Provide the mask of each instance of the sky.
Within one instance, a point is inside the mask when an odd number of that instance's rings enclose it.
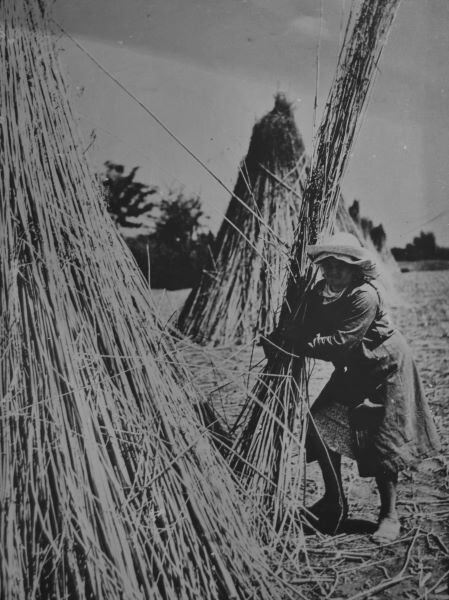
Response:
[[[138,180],[164,187],[183,187],[186,193],[200,194],[213,230],[219,225],[231,195],[175,141],[110,76],[116,79],[173,132],[231,190],[235,184],[240,160],[246,155],[253,124],[272,108],[275,93],[282,90],[293,103],[297,124],[310,154],[313,146],[313,138],[333,77],[350,0],[75,0],[54,0],[53,17],[81,46],[62,33],[58,40],[59,55],[92,167],[99,172],[107,159],[124,165],[127,170],[139,165]],[[434,231],[438,245],[449,246],[449,2],[445,0],[402,0],[380,63],[375,85],[342,187],[347,203],[359,198],[363,215],[383,224],[391,245],[403,246],[422,231]],[[92,60],[93,56],[110,75],[105,74]],[[317,90],[318,108],[314,117],[314,97]]]

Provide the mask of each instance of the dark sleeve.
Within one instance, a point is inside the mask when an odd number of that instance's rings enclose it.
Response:
[[[344,360],[347,355],[361,343],[367,331],[373,322],[377,312],[379,300],[375,291],[368,288],[356,288],[346,299],[345,311],[340,315],[336,314],[335,331],[331,335],[314,337],[306,346],[305,354],[310,357],[336,362]]]
[[[317,323],[315,316],[316,307],[320,304],[319,294],[323,284],[319,282],[307,293],[306,301],[303,314],[293,319],[286,319],[279,331],[280,336],[285,340],[293,343],[302,347],[306,341],[311,340],[318,330]]]

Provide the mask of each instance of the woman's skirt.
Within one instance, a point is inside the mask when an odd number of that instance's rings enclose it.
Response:
[[[349,417],[349,407],[337,402],[336,402],[323,409],[312,413],[311,418],[316,429],[325,442],[327,447],[337,453],[352,459],[356,459],[356,452],[353,434],[350,424]]]
[[[377,348],[369,352],[363,360],[344,369],[339,369],[334,372],[311,409],[309,438],[307,450],[308,460],[316,459],[313,447],[319,437],[333,451],[357,460],[360,476],[374,476],[382,472],[396,472],[404,468],[418,464],[422,459],[434,454],[440,449],[434,423],[410,349],[400,333],[396,332]],[[366,400],[380,406],[381,410],[373,408],[362,411],[355,409]]]

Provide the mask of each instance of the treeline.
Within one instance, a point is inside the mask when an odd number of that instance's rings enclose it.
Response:
[[[439,247],[436,242],[435,235],[431,232],[420,232],[420,235],[414,238],[412,243],[407,244],[405,248],[392,247],[392,252],[395,259],[399,261],[439,260],[449,260],[449,248],[445,247]]]
[[[170,189],[164,195],[158,187],[141,183],[135,180],[138,167],[131,169],[127,174],[123,165],[107,162],[106,169],[101,181],[108,210],[131,250],[141,270],[149,281],[152,288],[165,288],[170,290],[186,288],[190,288],[198,284],[204,267],[208,265],[214,242],[214,236],[205,223],[206,219],[199,196],[185,194],[182,189]],[[390,250],[397,261],[449,260],[449,248],[438,247],[433,232],[422,232],[403,248],[394,247]],[[360,227],[366,239],[371,239],[377,250],[381,252],[386,244],[386,235],[382,224],[375,226],[371,220],[361,216],[359,203],[356,199],[348,209],[353,221]]]
[[[419,236],[414,237],[412,242],[408,244],[403,248],[395,247],[391,248],[391,252],[395,260],[400,261],[412,262],[424,260],[449,260],[449,248],[441,247],[437,245],[434,233],[430,232],[425,233],[421,231]],[[354,200],[353,204],[349,207],[348,211],[353,220],[359,227],[366,239],[371,239],[376,249],[380,252],[386,247],[386,233],[382,224],[375,226],[371,220],[360,215],[360,204],[358,200]]]
[[[354,200],[352,205],[349,207],[348,211],[352,219],[362,232],[365,239],[370,239],[376,249],[380,252],[385,248],[387,236],[382,224],[377,225],[375,226],[372,220],[361,216],[360,209],[360,203],[358,200]]]
[[[143,184],[135,180],[137,167],[126,174],[123,165],[107,162],[105,174],[101,179],[104,191],[104,197],[108,210],[131,250],[140,268],[149,281],[152,288],[180,289],[192,287],[197,284],[209,256],[214,237],[204,222],[206,218],[203,212],[199,196],[185,194],[182,189],[170,189],[163,195],[158,187]],[[142,234],[136,230],[141,228]]]

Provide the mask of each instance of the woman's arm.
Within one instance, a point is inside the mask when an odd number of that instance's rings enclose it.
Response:
[[[336,315],[335,331],[331,335],[323,336],[317,336],[311,341],[305,345],[304,352],[307,356],[324,360],[336,362],[340,362],[345,359],[347,355],[361,343],[367,331],[375,318],[379,301],[376,291],[369,288],[359,288],[347,297],[348,304],[345,308],[345,314],[340,315]]]
[[[313,310],[317,302],[319,291],[323,286],[323,282],[320,281],[308,292],[306,305],[302,319],[295,318],[287,319],[283,319],[282,325],[269,334],[261,335],[260,342],[267,358],[271,358],[279,352],[283,351],[290,355],[297,354],[304,355],[303,345],[305,340],[310,340],[312,336],[309,324],[314,322],[313,315]]]

